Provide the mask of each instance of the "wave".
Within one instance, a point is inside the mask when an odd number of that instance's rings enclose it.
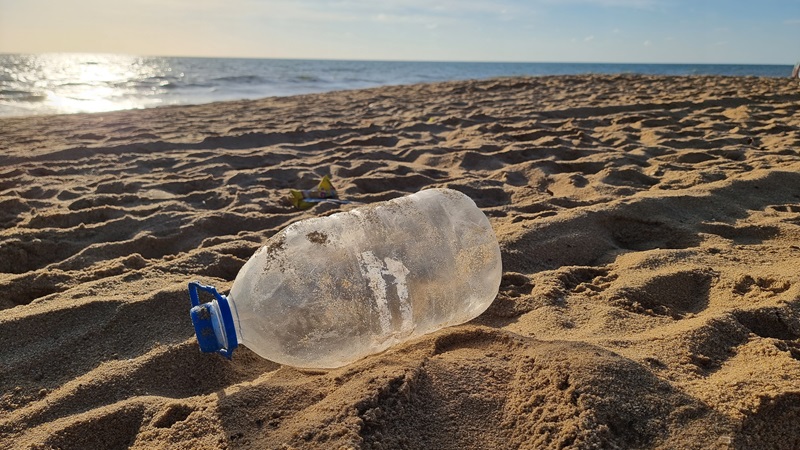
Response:
[[[236,84],[262,84],[268,81],[262,77],[257,75],[234,75],[232,76],[226,76],[211,78],[210,81],[214,82],[218,82]]]
[[[29,91],[24,91],[9,89],[0,89],[0,96],[9,96],[24,95],[28,95],[32,93]]]
[[[293,82],[300,82],[304,83],[315,82],[322,82],[327,81],[317,76],[306,74],[303,74],[295,76],[288,81]]]
[[[35,92],[10,89],[0,89],[0,100],[14,102],[31,102],[29,103],[41,102],[47,99],[47,95]]]

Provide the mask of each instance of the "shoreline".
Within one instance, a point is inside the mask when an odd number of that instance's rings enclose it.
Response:
[[[0,115],[0,120],[80,114],[102,114],[119,112],[182,107],[200,106],[223,103],[236,102],[257,101],[272,98],[282,98],[301,97],[307,95],[321,95],[340,92],[365,91],[376,89],[398,87],[410,87],[419,85],[447,83],[473,83],[507,79],[550,78],[595,77],[613,78],[618,76],[640,78],[646,78],[651,77],[655,79],[666,78],[716,78],[781,80],[785,78],[790,80],[790,70],[786,77],[749,75],[723,75],[701,74],[678,75],[666,74],[647,74],[623,72],[619,73],[590,73],[546,75],[528,75],[524,76],[514,75],[458,80],[446,80],[423,82],[391,84],[382,84],[370,87],[358,87],[339,89],[322,90],[317,92],[313,92],[257,97],[245,97],[238,99],[218,100],[195,103],[179,103],[140,107],[116,109],[92,112],[50,112],[26,114],[18,114]]]

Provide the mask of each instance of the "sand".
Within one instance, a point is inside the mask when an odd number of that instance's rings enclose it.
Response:
[[[114,113],[1,119],[0,133],[0,448],[118,449],[285,448],[463,449],[526,448],[800,448],[800,85],[788,79],[624,76],[516,78],[408,86]],[[505,270],[499,294],[488,311],[468,324],[448,328],[339,369],[305,370],[276,365],[241,347],[231,360],[199,352],[188,313],[187,282],[197,279],[227,291],[242,264],[266,239],[291,222],[353,208],[326,204],[299,212],[283,201],[291,188],[311,188],[328,173],[344,198],[372,203],[433,187],[450,187],[469,194],[489,217],[500,242]]]

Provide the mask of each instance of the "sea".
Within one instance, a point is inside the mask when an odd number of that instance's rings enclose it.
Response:
[[[792,65],[676,64],[544,63],[367,61],[161,57],[153,57],[110,54],[0,54],[0,116],[18,116],[108,111],[154,107],[164,105],[198,104],[219,101],[292,95],[393,85],[512,76],[533,76],[587,74],[723,75],[734,76],[789,77],[792,70]]]

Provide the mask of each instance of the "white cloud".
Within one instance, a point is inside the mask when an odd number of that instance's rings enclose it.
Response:
[[[639,9],[653,9],[663,4],[663,0],[542,0],[545,2],[562,4],[566,3],[579,4],[586,4],[604,7],[617,7]]]
[[[652,45],[652,42],[649,40],[647,40],[643,42],[643,45],[646,47],[648,47]]]
[[[373,13],[377,11],[399,14],[461,15],[470,13],[501,14],[528,9],[530,8],[515,6],[517,4],[506,0],[495,2],[480,0],[386,0],[378,2],[371,0],[343,0],[332,2],[324,0],[275,0],[268,2],[260,2],[256,0],[247,0],[253,3],[261,5],[271,5],[279,3],[299,9],[313,10],[349,11],[353,13]]]
[[[438,21],[448,21],[447,18],[427,16],[425,15],[412,15],[379,13],[373,18],[380,22],[389,23],[412,24],[421,24],[428,28],[436,28],[438,25]]]
[[[510,0],[502,0],[495,2],[483,0],[386,0],[378,2],[371,0],[341,0],[332,2],[324,0],[230,0],[241,5],[235,9],[248,10],[250,15],[259,15],[275,19],[290,20],[336,22],[367,22],[376,20],[389,23],[421,24],[427,27],[433,23],[439,25],[471,18],[487,19],[491,18],[505,20],[529,16],[535,13],[528,5],[521,5]],[[211,2],[221,0],[201,0]]]
[[[800,19],[787,19],[789,20],[785,20],[783,23],[787,25],[800,25]]]
[[[594,40],[595,38],[595,36],[593,35],[591,35],[584,38],[585,43],[586,42],[590,42]]]

